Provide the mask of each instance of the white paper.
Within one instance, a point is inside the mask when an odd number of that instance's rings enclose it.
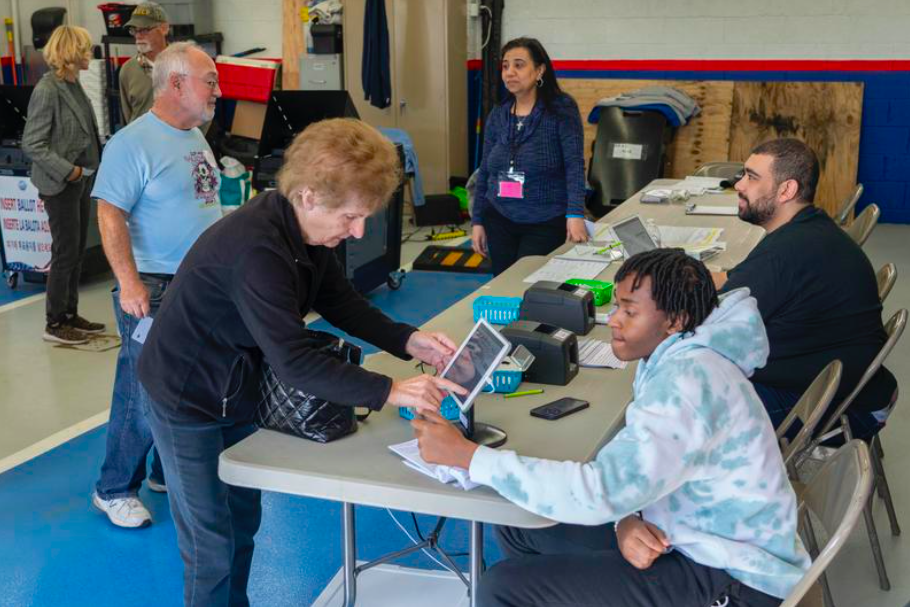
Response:
[[[544,266],[524,279],[524,283],[532,284],[542,280],[562,282],[572,278],[587,279],[594,279],[609,266],[610,261],[602,262],[582,261],[552,258]]]
[[[597,252],[603,250],[608,246],[604,243],[597,244],[581,244],[573,246],[570,250],[554,256],[559,259],[585,261],[599,263],[610,263],[612,260],[612,251],[616,251],[621,254],[619,247],[605,251],[605,255]]]
[[[589,220],[585,219],[584,222],[587,234],[589,240],[594,240],[596,235],[597,229],[597,225],[593,222]]]
[[[700,195],[709,190],[722,190],[721,183],[726,178],[718,177],[704,177],[689,176],[674,185],[674,189],[684,189],[694,195]]]
[[[724,228],[696,227],[662,226],[658,226],[660,237],[661,246],[665,247],[684,246],[690,246],[707,247],[715,244],[723,233]]]
[[[615,158],[620,159],[641,160],[643,153],[643,145],[639,144],[617,143],[613,145],[612,157]]]
[[[470,480],[468,470],[457,467],[431,464],[422,459],[419,452],[418,440],[414,439],[406,442],[388,446],[390,450],[404,458],[404,464],[413,469],[446,484],[453,482],[465,490],[470,490],[480,485]]]
[[[693,205],[686,208],[686,215],[710,215],[733,216],[738,215],[738,206],[723,206],[701,205]]]
[[[603,341],[591,338],[579,339],[579,366],[584,367],[611,368],[616,369],[623,369],[627,366],[627,362],[621,360],[616,357],[611,344]]]

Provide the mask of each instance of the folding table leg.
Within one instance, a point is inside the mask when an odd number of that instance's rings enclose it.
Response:
[[[477,607],[477,587],[482,574],[483,564],[483,523],[475,521],[471,521],[469,552],[470,550],[470,607]]]
[[[356,574],[355,570],[356,562],[356,547],[354,513],[354,504],[345,502],[343,506],[342,514],[343,518],[343,538],[344,558],[343,562],[344,584],[344,605],[347,607],[354,607],[356,600]]]

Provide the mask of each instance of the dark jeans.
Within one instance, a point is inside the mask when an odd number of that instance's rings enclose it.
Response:
[[[483,224],[487,238],[487,243],[494,275],[499,275],[522,257],[536,255],[547,255],[566,242],[566,217],[560,216],[543,223],[525,224],[514,222],[505,217],[491,205],[484,211]]]
[[[46,295],[46,319],[49,324],[62,322],[78,312],[78,288],[84,256],[91,206],[90,192],[92,188],[93,176],[68,183],[62,192],[53,196],[42,196],[47,214],[52,238],[50,271],[47,278]]]
[[[228,606],[245,607],[249,602],[246,592],[254,548],[254,538],[261,521],[261,491],[227,485],[218,478],[218,460],[221,452],[254,432],[255,424],[235,424],[229,421],[201,421],[182,417],[163,405],[147,398],[144,403],[149,421],[168,478],[168,497],[184,568],[184,605],[204,607]]]
[[[106,446],[106,455],[95,490],[102,499],[110,499],[135,496],[146,476],[146,463],[149,451],[153,448],[153,437],[141,402],[149,397],[138,380],[136,367],[143,345],[131,338],[140,320],[120,309],[119,286],[112,290],[113,306],[122,343],[117,361]],[[170,280],[167,275],[140,274],[140,278],[148,290],[150,297],[150,316],[155,317]],[[159,483],[165,484],[164,476],[158,452],[154,450],[149,477]]]
[[[775,429],[782,423],[801,397],[801,393],[776,388],[760,383],[752,383],[755,390],[769,414],[772,424]],[[885,425],[879,422],[875,417],[872,412],[857,410],[853,407],[854,402],[847,410],[847,415],[854,438],[870,441]],[[819,423],[816,432],[819,432],[832,414],[839,403],[835,401],[829,405],[828,411]],[[787,433],[787,437],[792,440],[802,426],[798,419]],[[844,443],[842,435],[825,442],[826,446],[836,447]]]
[[[714,602],[731,607],[774,607],[780,605],[781,600],[752,589],[736,581],[724,571],[700,565],[674,550],[658,558],[649,569],[642,571],[629,564],[619,551],[613,525],[587,526],[560,524],[550,528],[529,530],[506,527],[497,527],[497,539],[507,559],[496,564],[481,579],[478,596],[481,607],[588,606],[609,607],[710,607]]]

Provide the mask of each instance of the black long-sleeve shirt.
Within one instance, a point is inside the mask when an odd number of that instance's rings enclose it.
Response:
[[[155,402],[190,417],[249,419],[258,400],[259,371],[263,355],[283,382],[336,403],[381,409],[391,390],[391,379],[320,353],[308,345],[303,317],[313,309],[330,323],[403,359],[408,357],[404,347],[416,327],[394,322],[362,297],[347,280],[332,249],[306,245],[291,204],[277,192],[267,192],[212,226],[199,238],[182,263],[165,296],[148,336],[138,363],[139,378]]]
[[[757,300],[770,342],[770,356],[765,367],[756,371],[751,380],[781,389],[802,393],[829,362],[838,358],[844,366],[842,380],[834,401],[840,401],[851,392],[887,339],[882,322],[882,306],[878,297],[875,273],[866,255],[856,243],[819,208],[811,206],[802,210],[790,221],[766,236],[741,264],[731,270],[723,292],[746,286]],[[854,403],[857,410],[877,410],[887,406],[896,383],[890,372],[883,368],[870,382]]]

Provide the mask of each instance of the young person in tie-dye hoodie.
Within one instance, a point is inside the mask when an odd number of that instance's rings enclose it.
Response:
[[[491,568],[480,581],[480,606],[586,605],[699,607],[745,605],[759,607],[779,605],[811,564],[797,533],[797,507],[769,418],[747,377],[767,360],[769,346],[757,304],[745,289],[729,293],[719,302],[709,271],[679,249],[660,249],[631,257],[616,274],[617,309],[611,320],[613,350],[621,360],[640,360],[633,385],[633,400],[625,414],[626,425],[589,463],[561,462],[533,458],[475,445],[437,415],[413,422],[426,461],[468,468],[472,480],[492,487],[513,503],[563,524],[541,530],[498,529],[499,540],[508,559]]]

